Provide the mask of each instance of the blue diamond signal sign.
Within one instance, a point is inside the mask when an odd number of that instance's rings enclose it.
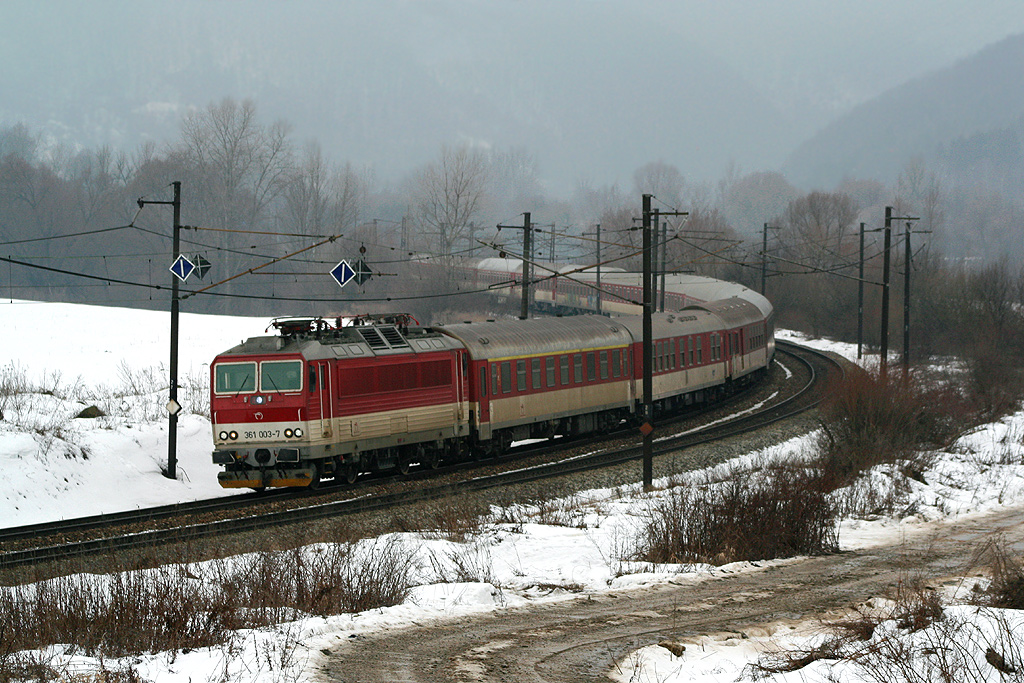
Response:
[[[173,275],[183,282],[186,281],[189,276],[197,267],[188,259],[183,255],[179,255],[169,269]]]
[[[343,287],[355,277],[356,273],[346,260],[342,260],[330,271],[330,275],[335,279],[339,286]]]

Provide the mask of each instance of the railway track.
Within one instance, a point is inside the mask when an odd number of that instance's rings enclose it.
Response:
[[[568,458],[556,458],[551,462],[519,466],[509,457],[501,462],[507,471],[475,476],[475,470],[459,464],[441,471],[462,471],[469,475],[451,481],[388,492],[392,480],[370,480],[346,492],[343,500],[323,500],[324,496],[303,490],[283,490],[237,496],[0,530],[0,571],[37,564],[58,562],[105,553],[118,552],[296,524],[327,518],[373,511],[569,475],[637,460],[642,456],[639,444],[631,443]],[[786,399],[704,427],[657,438],[654,451],[655,457],[731,436],[754,431],[814,408],[820,400],[829,379],[821,375],[843,371],[837,362],[824,354],[784,342],[778,342],[778,353],[803,364],[809,371],[806,384]],[[527,451],[532,457],[564,452],[568,443],[556,440]],[[422,472],[410,478],[433,482],[435,472]],[[191,520],[183,525],[177,521],[183,518]]]

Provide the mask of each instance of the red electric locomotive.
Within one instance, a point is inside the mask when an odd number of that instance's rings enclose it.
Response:
[[[360,472],[393,469],[405,472],[413,461],[436,465],[468,432],[467,350],[451,338],[429,329],[410,327],[407,315],[358,318],[349,326],[319,318],[274,320],[279,336],[253,338],[217,356],[211,367],[211,414],[215,447],[213,461],[226,467],[217,477],[223,487],[315,486],[321,478],[338,476],[353,482]]]

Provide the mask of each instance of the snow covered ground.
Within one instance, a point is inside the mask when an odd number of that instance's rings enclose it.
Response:
[[[160,475],[167,462],[167,415],[170,313],[82,305],[8,300],[0,303],[0,384],[0,465],[6,474],[0,489],[0,528],[231,494],[219,486],[210,456],[213,446],[208,419],[196,414],[208,410],[209,363],[217,353],[266,330],[268,319],[181,314],[179,326],[179,400],[187,410],[179,417],[177,482]],[[89,405],[98,405],[107,416],[91,419],[74,417]],[[37,389],[29,393],[14,393],[18,386]]]
[[[0,466],[5,474],[0,491],[0,526],[10,526],[222,495],[210,457],[209,423],[201,414],[209,362],[216,353],[265,330],[268,320],[182,314],[181,379],[187,413],[179,422],[179,481],[168,481],[159,472],[166,459],[166,371],[168,314],[62,304],[18,302],[0,304],[0,322],[9,333],[0,338],[0,372]],[[233,647],[147,655],[131,659],[130,665],[147,680],[171,683],[190,681],[304,680],[316,667],[322,649],[354,634],[546,601],[570,599],[580,592],[617,591],[720,570],[709,566],[632,565],[619,559],[652,495],[629,487],[586,492],[537,510],[496,511],[495,520],[467,541],[457,542],[415,533],[394,537],[417,556],[418,586],[402,605],[357,614],[308,619],[243,635]],[[1024,412],[966,435],[923,476],[928,485],[914,481],[910,501],[913,515],[900,519],[844,520],[838,538],[845,549],[885,543],[949,518],[980,515],[1001,507],[1024,505]],[[734,681],[772,638],[734,643],[705,641],[700,657],[677,657],[661,647],[645,648],[621,665],[622,681]],[[45,655],[73,672],[92,672],[100,663],[57,646]],[[809,443],[806,437],[732,463],[797,454]],[[478,581],[456,581],[444,565],[453,558],[476,570]],[[776,681],[822,681],[828,672],[811,667]],[[49,392],[6,395],[2,377]],[[789,641],[805,647],[816,637],[809,629],[788,634]],[[107,417],[74,418],[84,406],[96,404]],[[851,356],[851,346],[799,340]],[[981,627],[997,629],[1000,619],[1020,619],[995,615]],[[266,652],[286,652],[273,666]],[[727,571],[753,570],[738,563]],[[849,671],[843,681],[862,681]]]

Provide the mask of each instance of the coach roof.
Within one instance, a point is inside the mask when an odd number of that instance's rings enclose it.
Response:
[[[554,355],[588,349],[622,346],[632,343],[632,337],[626,328],[618,321],[602,316],[581,315],[562,318],[551,318],[456,324],[435,328],[440,332],[461,341],[469,351],[472,358],[482,360],[534,355]]]

